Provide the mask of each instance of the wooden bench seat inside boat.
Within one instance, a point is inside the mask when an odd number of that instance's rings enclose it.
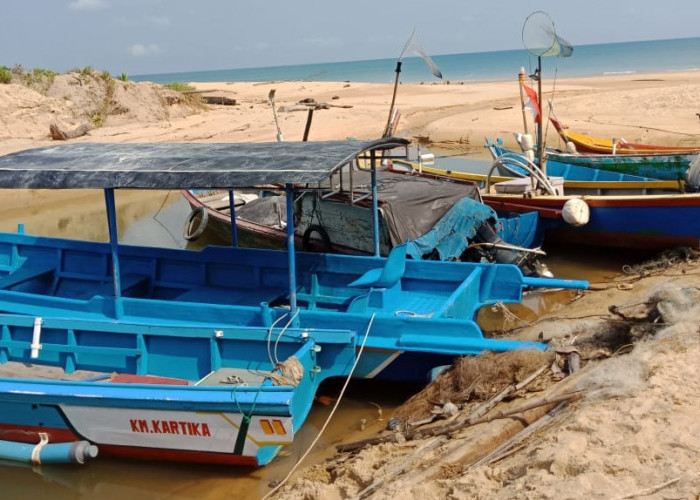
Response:
[[[24,264],[7,275],[0,277],[0,289],[7,289],[34,279],[44,278],[47,279],[52,278],[55,271],[55,267],[51,265],[32,265]]]
[[[121,293],[126,296],[134,295],[134,290],[138,288],[139,289],[146,288],[150,281],[150,277],[144,275],[134,274],[125,274],[120,277]],[[97,285],[81,298],[89,298],[97,295],[110,296],[114,296],[114,285],[111,280]]]
[[[431,287],[430,291],[410,285],[416,282],[416,277],[406,277],[406,245],[399,245],[393,248],[388,258],[383,264],[365,271],[362,275],[350,283],[339,283],[337,277],[312,273],[308,275],[297,292],[297,300],[310,311],[315,309],[344,311],[363,314],[369,311],[380,311],[394,315],[434,317],[470,316],[472,310],[468,307],[462,311],[454,305],[464,306],[465,299],[477,299],[480,270],[476,270],[463,281],[444,282],[444,288],[440,290]]]

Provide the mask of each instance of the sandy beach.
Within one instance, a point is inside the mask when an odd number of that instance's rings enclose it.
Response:
[[[566,344],[577,338],[600,337],[626,326],[627,342],[603,352],[581,350],[581,370],[558,382],[548,367],[524,393],[550,398],[549,402],[511,418],[500,418],[443,435],[370,446],[309,468],[301,467],[275,495],[284,499],[399,498],[441,499],[446,498],[700,498],[700,339],[698,332],[700,263],[693,252],[655,271],[611,278],[579,296],[569,297],[566,306],[529,324],[516,323],[518,336]],[[329,106],[315,111],[308,140],[380,138],[387,119],[392,85],[339,82],[192,83],[200,93],[183,96],[153,84],[116,81],[103,124],[71,142],[269,142],[278,135],[268,94],[274,88],[280,128],[285,141],[302,139],[308,114],[298,102],[310,98]],[[631,141],[675,145],[700,145],[700,71],[572,79],[542,82],[546,100],[553,99],[556,114],[572,131]],[[502,137],[507,146],[514,146],[513,133],[524,129],[516,72],[512,81],[401,84],[395,103],[401,114],[396,135],[419,141],[432,148],[487,158],[483,137]],[[75,76],[59,75],[48,89],[32,89],[18,83],[0,85],[0,154],[58,143],[48,135],[51,123],[68,131],[89,123],[88,114],[106,103],[106,92],[98,78],[75,85]],[[72,223],[58,215],[68,204],[72,217],[83,217],[103,210],[101,193],[74,194],[3,190],[0,205],[0,230],[14,229],[20,217],[30,233],[62,235],[87,224]],[[537,422],[537,430],[512,442],[511,451],[477,464],[478,457]],[[237,100],[235,106],[191,104],[196,95],[219,96]],[[384,414],[383,421],[369,422],[365,437],[376,437],[390,416]],[[581,391],[554,415],[555,396]],[[136,191],[125,196],[126,207],[150,196]],[[559,145],[555,130],[547,126],[548,145]],[[507,399],[510,409],[522,403],[522,392]],[[507,383],[520,383],[530,372],[524,370]],[[96,231],[90,238],[105,239],[106,235]],[[609,306],[617,306],[622,315],[612,313]],[[129,220],[140,215],[132,209]]]
[[[369,139],[380,137],[387,120],[392,94],[392,84],[334,82],[192,83],[195,88],[209,95],[236,99],[236,106],[209,106],[207,110],[193,109],[165,98],[156,91],[152,83],[118,82],[113,113],[108,116],[104,127],[94,129],[76,141],[128,142],[133,141],[263,142],[275,140],[277,133],[268,94],[274,88],[281,132],[285,140],[302,140],[308,114],[298,104],[303,98],[330,105],[314,113],[309,140],[331,140],[351,137]],[[552,100],[557,116],[574,131],[605,137],[622,137],[630,141],[680,145],[700,144],[700,72],[596,77],[543,82],[544,101]],[[453,82],[400,84],[395,104],[401,113],[396,135],[420,139],[435,146],[475,153],[483,153],[484,137],[502,137],[507,145],[514,145],[512,133],[524,131],[517,77],[515,73],[512,81],[484,82]],[[80,89],[65,75],[60,75],[46,95],[15,84],[0,86],[0,153],[51,143],[48,133],[50,123],[57,123],[68,129],[86,122],[85,111],[100,104],[100,93],[90,99],[79,98]],[[558,139],[553,127],[546,127],[548,144],[556,146]]]

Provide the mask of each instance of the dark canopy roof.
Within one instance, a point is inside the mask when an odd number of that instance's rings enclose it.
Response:
[[[27,150],[0,157],[0,188],[134,188],[157,189],[219,188],[245,187],[269,183],[314,183],[322,181],[357,155],[369,150],[383,150],[407,145],[408,141],[400,138],[384,138],[373,141],[284,142],[266,143],[116,143],[80,143]]]

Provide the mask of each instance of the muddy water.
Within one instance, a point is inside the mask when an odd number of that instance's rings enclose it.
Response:
[[[145,462],[136,464],[119,460],[100,459],[82,466],[49,466],[35,467],[6,464],[0,465],[0,498],[105,499],[217,499],[221,498],[258,499],[270,490],[270,484],[282,479],[306,451],[331,412],[332,405],[340,390],[340,383],[322,385],[319,395],[326,404],[317,403],[304,426],[296,437],[295,444],[264,468],[255,469]],[[87,196],[73,197],[63,194],[55,200],[50,193],[30,194],[15,201],[17,209],[11,212],[0,210],[0,230],[15,229],[17,216],[26,223],[26,233],[94,239],[103,242],[107,239],[101,191]],[[335,444],[372,436],[385,427],[392,410],[421,388],[378,384],[374,382],[359,381],[352,383],[322,437],[304,464],[317,463],[333,455]],[[122,243],[185,248],[186,243],[182,236],[182,224],[190,209],[178,193],[129,193],[117,193],[119,211],[120,236]],[[556,276],[564,278],[584,278],[595,282],[617,273],[623,264],[639,262],[647,256],[561,247],[549,249],[545,260]],[[555,293],[531,293],[514,312],[529,320],[544,312],[562,307],[562,296]],[[487,319],[497,324],[503,318],[493,312]]]

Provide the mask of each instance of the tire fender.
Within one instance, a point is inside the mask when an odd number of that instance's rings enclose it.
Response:
[[[330,238],[325,230],[322,226],[318,225],[310,225],[305,231],[303,235],[302,244],[302,249],[307,252],[311,250],[311,246],[310,242],[312,233],[317,232],[322,242],[323,247],[322,251],[325,253],[330,253],[332,248],[331,242]]]
[[[199,238],[203,233],[207,225],[209,216],[206,208],[202,206],[195,208],[190,212],[185,221],[183,231],[183,238],[188,241],[193,241]]]

